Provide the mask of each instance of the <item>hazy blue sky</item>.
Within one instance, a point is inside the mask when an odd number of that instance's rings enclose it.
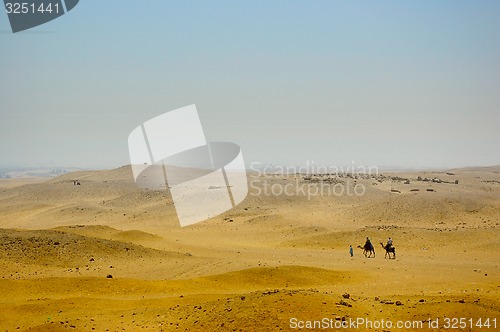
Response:
[[[157,115],[193,103],[197,105],[208,141],[234,141],[241,146],[247,163],[300,164],[312,159],[318,164],[342,165],[352,163],[382,166],[427,167],[445,167],[500,164],[500,1],[494,1],[233,1],[164,1],[82,0],[72,11],[58,19],[25,32],[12,34],[6,13],[0,14],[0,166],[49,166],[114,167],[128,163],[127,137],[136,126]]]

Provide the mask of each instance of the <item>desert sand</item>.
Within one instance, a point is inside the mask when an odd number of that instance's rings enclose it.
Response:
[[[249,174],[250,192],[247,198],[234,209],[204,222],[180,228],[170,193],[138,188],[133,181],[130,166],[113,170],[75,172],[38,183],[0,184],[0,330],[5,331],[176,331],[268,331],[293,330],[293,323],[327,319],[338,322],[360,319],[422,322],[422,328],[374,327],[373,331],[406,330],[445,330],[445,319],[467,319],[467,326],[460,330],[493,331],[500,327],[500,167],[475,168],[430,172],[385,173],[373,177],[299,174],[268,176]],[[282,188],[288,184],[293,188],[328,188],[338,184],[346,189],[342,194],[305,195],[265,192],[264,188]],[[367,259],[357,246],[363,244],[367,236],[375,245],[376,257]],[[396,259],[387,259],[381,245],[390,237],[394,239]],[[497,328],[479,328],[476,323],[489,318],[491,325],[496,318]],[[355,185],[364,185],[363,195],[352,195]],[[441,325],[432,329],[428,323],[437,319]],[[354,257],[349,256],[349,244],[354,247]],[[369,330],[365,325],[356,330]],[[73,185],[76,178],[82,185]]]

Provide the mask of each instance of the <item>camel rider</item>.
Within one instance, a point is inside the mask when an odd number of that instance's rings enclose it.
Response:
[[[387,241],[387,249],[390,249],[392,247],[393,241],[391,237],[389,237]]]
[[[371,250],[373,249],[373,246],[368,236],[366,239],[365,248],[367,248]]]

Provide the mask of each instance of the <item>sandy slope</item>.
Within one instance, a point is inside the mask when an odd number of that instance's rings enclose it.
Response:
[[[0,189],[3,188],[12,188],[21,186],[29,184],[41,183],[47,181],[47,178],[41,177],[31,177],[27,178],[14,178],[8,179],[4,178],[0,178]]]
[[[185,228],[179,228],[173,204],[168,192],[138,189],[132,181],[129,167],[123,167],[116,170],[67,174],[43,183],[0,189],[0,283],[0,329],[77,330],[196,330],[288,330],[293,317],[303,320],[359,318],[426,321],[430,318],[496,318],[499,325],[500,249],[500,167],[432,172],[388,174],[371,178],[338,178],[345,190],[362,184],[365,189],[363,196],[326,193],[307,196],[323,186],[325,175],[308,180],[302,175],[253,177],[250,195],[236,208],[208,221]],[[376,257],[367,259],[358,248],[350,258],[347,249],[362,244],[368,235],[376,245]],[[391,236],[395,240],[397,259],[385,259],[381,243]],[[297,195],[266,195],[265,188],[287,186],[299,190]],[[418,180],[419,176],[437,181]],[[72,185],[76,178],[82,185]]]

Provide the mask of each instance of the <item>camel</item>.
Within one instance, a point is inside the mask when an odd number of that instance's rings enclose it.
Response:
[[[365,256],[366,257],[370,258],[373,253],[373,257],[375,257],[375,252],[374,248],[367,243],[364,246],[358,245],[357,248],[363,249],[363,253]],[[369,255],[366,254],[369,253]]]
[[[395,247],[390,246],[389,248],[388,246],[381,243],[380,243],[383,248],[386,252],[385,254],[385,258],[387,258],[391,259],[391,252],[393,257],[394,260],[396,255],[395,252]]]

